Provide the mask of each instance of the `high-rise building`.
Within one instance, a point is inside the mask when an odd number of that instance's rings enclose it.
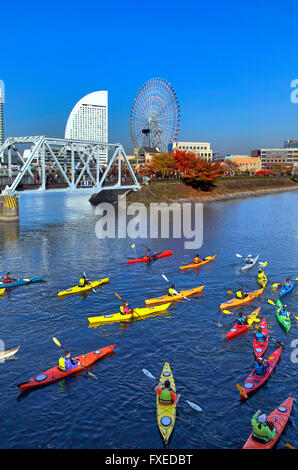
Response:
[[[104,143],[108,142],[108,91],[96,91],[84,96],[74,107],[69,116],[65,131],[65,138],[68,139],[89,141],[102,142]],[[102,151],[100,154],[100,163],[107,165],[108,154],[107,149],[103,147]]]
[[[3,116],[3,107],[4,97],[3,95],[4,93],[0,82],[0,147],[4,142],[4,133]]]

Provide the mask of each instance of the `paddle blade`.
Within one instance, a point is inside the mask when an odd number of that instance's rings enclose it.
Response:
[[[257,318],[253,319],[253,322],[260,322],[261,320]]]
[[[156,378],[147,370],[146,369],[142,369],[143,373],[148,377],[156,380]]]
[[[241,258],[243,258],[243,256],[237,253],[236,252],[236,257]]]
[[[88,371],[88,375],[96,380],[98,380],[98,377],[94,374],[92,372]]]
[[[275,306],[275,302],[274,302],[270,299],[268,299],[268,303]]]
[[[200,406],[188,400],[185,400],[188,405],[194,409],[199,412],[202,412],[203,411]]]
[[[285,446],[290,449],[295,449],[293,446],[288,443],[285,443]]]
[[[295,316],[295,318],[298,322],[298,316]]]
[[[134,244],[130,246],[132,247],[130,248],[135,248],[135,244]]]
[[[227,314],[231,314],[234,313],[227,310],[223,310],[223,313]]]
[[[226,292],[229,294],[234,294],[234,292],[229,290]]]
[[[236,384],[236,386],[240,393],[247,399],[248,397],[246,393],[242,387],[238,384]]]
[[[120,296],[118,296],[120,295],[115,292],[114,294],[121,300],[122,300]]]
[[[57,338],[53,337],[52,339],[53,341],[57,346],[62,348],[61,344],[58,340]]]
[[[166,274],[162,274],[162,277],[168,282],[169,282],[168,278],[164,275]]]
[[[274,289],[278,287],[279,285],[279,283],[275,283],[273,284],[272,285],[273,290]]]

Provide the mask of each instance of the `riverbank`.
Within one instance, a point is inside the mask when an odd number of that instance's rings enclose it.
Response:
[[[252,197],[278,193],[286,191],[296,191],[298,188],[298,183],[287,177],[285,178],[263,178],[221,179],[215,182],[215,188],[211,191],[206,192],[198,190],[186,185],[180,181],[176,182],[172,181],[154,181],[147,185],[143,185],[141,190],[137,192],[132,192],[127,195],[127,202],[140,202],[145,203],[158,202],[193,201],[206,203],[210,202]]]

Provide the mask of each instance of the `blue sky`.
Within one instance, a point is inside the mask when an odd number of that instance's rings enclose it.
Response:
[[[132,103],[140,87],[150,78],[161,77],[169,81],[175,89],[180,103],[181,117],[179,140],[211,141],[214,150],[223,153],[249,153],[252,148],[282,146],[284,139],[298,138],[298,104],[290,103],[291,81],[298,78],[297,35],[297,2],[288,0],[282,2],[254,1],[244,3],[233,1],[154,1],[147,2],[133,1],[102,2],[91,0],[83,2],[62,0],[45,3],[29,0],[25,2],[16,0],[1,6],[1,46],[0,77],[5,83],[6,90],[5,115],[5,136],[20,135],[44,135],[63,137],[67,117],[75,103],[84,95],[95,90],[109,89],[109,142],[122,142],[128,154],[132,152],[129,134],[129,119]]]

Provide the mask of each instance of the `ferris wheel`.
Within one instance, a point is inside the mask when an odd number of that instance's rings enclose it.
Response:
[[[168,152],[168,145],[177,139],[180,123],[180,114],[179,105],[176,93],[170,83],[163,79],[159,78],[153,78],[145,83],[139,91],[134,101],[131,112],[130,119],[130,130],[131,140],[134,148],[139,148],[142,146],[153,147],[157,147],[164,152]]]

